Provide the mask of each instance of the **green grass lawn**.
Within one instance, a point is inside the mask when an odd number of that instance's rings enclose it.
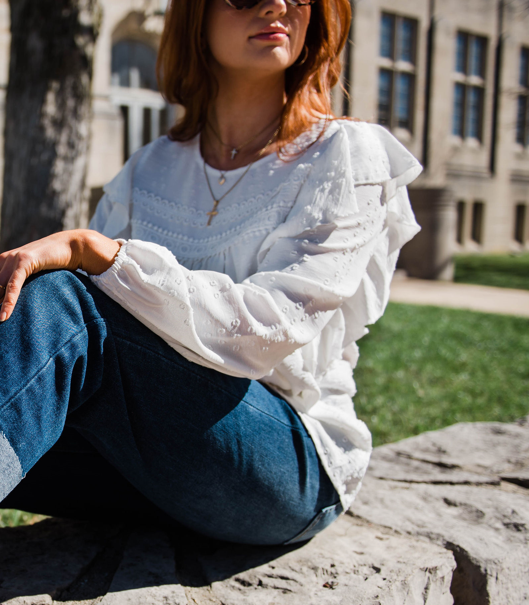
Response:
[[[407,305],[391,303],[382,319],[371,329],[371,333],[359,341],[360,359],[355,375],[358,391],[354,399],[358,416],[366,422],[373,433],[374,445],[391,442],[429,430],[435,430],[460,421],[513,421],[529,413],[529,319],[459,310]],[[17,511],[0,510],[0,527],[18,525],[37,521],[41,518]]]
[[[15,510],[5,509],[0,509],[0,528],[7,527],[15,527],[21,525],[31,525],[47,517],[44,516]]]
[[[360,359],[355,374],[358,392],[354,399],[357,413],[372,429],[375,445],[394,441],[429,430],[434,430],[460,421],[513,421],[529,413],[529,319],[434,307],[424,307],[391,303],[382,319],[371,328],[371,333],[359,341]]]
[[[529,253],[519,255],[461,255],[455,257],[455,272],[454,281],[464,283],[494,286],[529,290]]]

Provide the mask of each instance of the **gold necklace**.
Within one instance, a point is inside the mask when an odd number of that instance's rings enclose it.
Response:
[[[224,143],[216,130],[208,120],[207,124],[210,128],[215,136],[222,145],[230,150],[231,156],[231,160],[234,160],[236,155],[245,147],[256,139],[265,132],[278,120],[279,116],[276,117],[276,118],[250,139],[244,143],[236,147],[234,147],[231,145]],[[225,180],[224,175],[221,170],[221,179],[219,179],[219,184],[224,184]]]
[[[212,210],[210,212],[206,213],[209,218],[207,224],[209,227],[214,216],[218,215],[217,208],[221,201],[239,184],[255,162],[256,161],[261,158],[265,150],[272,142],[279,132],[279,127],[273,134],[269,141],[266,144],[259,152],[258,157],[248,165],[246,169],[229,190],[224,193],[221,197],[217,199],[214,194],[211,185],[207,172],[205,159],[203,157],[203,168],[206,181],[212,198],[214,203]]]

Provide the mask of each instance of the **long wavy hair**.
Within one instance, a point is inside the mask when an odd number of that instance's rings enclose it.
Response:
[[[330,90],[339,80],[341,68],[340,54],[346,42],[351,21],[351,9],[350,0],[318,0],[313,4],[302,57],[286,70],[285,81],[287,101],[283,110],[277,139],[280,152],[285,155],[285,147],[319,120],[332,118]],[[171,128],[169,136],[173,141],[189,141],[200,132],[206,123],[210,106],[217,93],[217,83],[210,66],[209,50],[203,43],[207,0],[171,0],[167,10],[157,63],[157,75],[160,91],[169,103],[182,105],[185,111],[183,117]]]

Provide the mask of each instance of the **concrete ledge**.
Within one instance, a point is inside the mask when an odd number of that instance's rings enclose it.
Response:
[[[287,547],[251,547],[215,542],[188,532],[170,533],[158,528],[88,523],[50,518],[34,526],[0,529],[0,603],[12,605],[76,604],[93,605],[272,605],[450,605],[504,605],[529,603],[529,489],[529,426],[525,421],[518,424],[481,423],[461,424],[376,449],[367,480],[353,509],[309,543]]]

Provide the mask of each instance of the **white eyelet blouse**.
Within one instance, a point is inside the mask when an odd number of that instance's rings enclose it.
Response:
[[[275,153],[258,160],[230,194],[219,204],[217,216],[206,226],[213,203],[205,178],[198,137],[185,144],[162,137],[138,151],[107,186],[90,227],[123,243],[114,265],[100,276],[91,276],[92,281],[188,360],[230,375],[255,379],[270,386],[297,411],[346,510],[351,505],[365,473],[371,450],[371,436],[365,424],[356,417],[352,401],[356,391],[352,373],[358,358],[357,340],[367,333],[366,326],[381,317],[388,300],[390,282],[400,248],[419,231],[404,187],[419,175],[422,166],[384,127],[339,119],[330,123],[322,138],[293,161],[283,162]],[[228,171],[223,186],[218,169],[206,168],[217,198],[240,177],[245,168]],[[295,143],[303,148],[314,134],[309,132]]]

